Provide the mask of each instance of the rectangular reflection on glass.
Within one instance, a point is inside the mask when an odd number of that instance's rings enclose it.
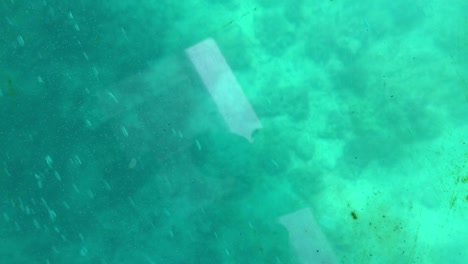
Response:
[[[338,263],[331,247],[327,239],[316,222],[310,209],[306,208],[281,217],[280,217],[279,222],[288,230],[290,242],[298,255],[299,260],[304,264],[309,263],[313,264],[316,263],[321,263],[334,264]]]
[[[261,128],[261,124],[238,82],[216,43],[213,39],[207,39],[187,49],[186,53],[200,76],[207,90],[214,101],[218,110],[229,127],[230,132],[243,137],[252,142],[252,135],[256,130]]]

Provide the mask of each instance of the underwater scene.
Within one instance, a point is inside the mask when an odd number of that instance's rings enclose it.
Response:
[[[5,264],[313,264],[446,264],[468,264],[468,1],[442,0],[417,1],[215,0],[74,0],[1,0],[0,9],[0,263]]]

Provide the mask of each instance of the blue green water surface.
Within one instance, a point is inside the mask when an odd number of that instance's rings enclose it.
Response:
[[[241,0],[140,0],[84,0],[68,1],[46,0],[1,0],[0,5],[0,263],[5,264],[186,264],[319,264],[468,263],[468,1],[435,1]]]

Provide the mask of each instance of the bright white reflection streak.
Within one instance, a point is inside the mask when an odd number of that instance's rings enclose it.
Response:
[[[336,264],[338,263],[332,248],[327,239],[316,222],[310,209],[303,209],[281,217],[280,217],[279,222],[288,230],[290,242],[298,255],[300,261],[304,264],[308,263],[313,264],[317,263]]]
[[[219,111],[229,128],[230,132],[245,138],[250,142],[254,141],[251,134],[262,127],[252,107],[248,101],[243,91],[217,45],[213,39],[209,38],[187,49],[186,53],[200,76],[207,90],[214,101]]]

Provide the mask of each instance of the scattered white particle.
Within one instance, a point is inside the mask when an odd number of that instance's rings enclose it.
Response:
[[[184,137],[181,131],[178,131],[178,135],[181,139],[182,138]]]
[[[52,167],[53,161],[51,157],[48,155],[45,157],[46,162],[51,169]]]
[[[218,236],[217,232],[214,232],[214,235],[217,240]]]
[[[41,201],[46,208],[49,209],[49,207],[47,203],[43,197],[41,197]]]
[[[111,191],[111,187],[107,181],[105,180],[103,180],[104,186],[107,191]]]
[[[192,232],[189,232],[188,235],[190,239],[191,242],[196,242],[196,240],[193,235]]]
[[[170,230],[169,231],[169,236],[172,238],[174,238],[174,233],[172,229]]]
[[[84,243],[84,235],[83,237],[82,233],[79,233],[78,235],[82,243],[83,241]]]
[[[51,264],[50,260],[48,258],[45,263],[47,264]]]
[[[121,126],[121,131],[125,137],[128,137],[128,132],[124,126]]]
[[[60,233],[60,229],[56,226],[53,227],[55,228],[53,228],[56,233]]]
[[[86,247],[82,247],[80,251],[80,255],[83,257],[86,257],[88,255],[88,251]]]
[[[18,232],[22,230],[19,224],[17,223],[19,222],[15,222],[15,230]]]
[[[136,206],[134,201],[132,197],[128,197],[129,203],[130,201],[131,206],[135,208]]]
[[[40,75],[39,77],[38,75],[37,80],[39,83],[43,83],[43,79]]]
[[[54,175],[58,181],[62,181],[61,175],[56,171],[54,171]]]
[[[64,207],[68,210],[70,209],[70,208],[69,204],[65,201],[62,202],[62,203]]]
[[[121,31],[125,39],[128,40],[128,37],[126,31],[123,27],[121,27]]]
[[[75,23],[74,26],[74,27],[76,31],[80,31],[79,25]]]
[[[132,158],[129,164],[129,168],[133,169],[136,165],[137,164],[137,160],[134,158]]]
[[[80,191],[77,186],[76,184],[72,184],[72,186],[74,190],[76,193],[80,193]]]
[[[57,246],[52,246],[52,251],[56,254],[60,253],[59,252],[57,248],[55,247]]]
[[[107,90],[108,95],[116,102],[114,103],[118,103],[118,100],[117,99],[112,92],[108,91]]]
[[[81,165],[82,165],[82,162],[78,155],[75,155],[73,159],[76,164]]]
[[[252,224],[249,220],[249,225],[251,229],[254,229]]]
[[[230,256],[230,251],[229,253],[228,249],[225,249],[226,254],[229,256]]]
[[[49,212],[49,216],[52,222],[55,222],[57,216],[54,210],[50,209],[47,211]]]
[[[94,74],[96,75],[94,76],[98,78],[99,73],[96,67],[93,67],[92,69]]]
[[[7,223],[8,221],[9,223],[10,219],[9,215],[5,212],[4,211],[3,216],[4,219]]]
[[[8,17],[6,17],[6,19],[8,23],[10,26],[14,26],[16,24]]]
[[[166,175],[163,176],[163,177],[165,181],[167,184],[167,186],[168,184],[170,188],[171,186],[171,184],[168,179]]]
[[[270,161],[278,168],[279,168],[279,165],[277,164],[278,163],[273,160]]]
[[[86,127],[88,127],[88,128],[92,126],[92,124],[88,119],[86,120],[85,121]]]
[[[86,52],[83,52],[83,55],[86,60],[89,60],[89,58]]]
[[[36,229],[36,230],[40,230],[40,224],[37,219],[33,219],[33,224]]]
[[[60,236],[63,241],[67,241],[67,240],[64,234],[61,234]]]
[[[17,38],[18,42],[20,45],[20,46],[24,46],[25,42],[24,44],[24,40],[20,34]]]
[[[150,264],[157,264],[147,255],[145,254],[143,255],[147,263],[148,262]]]
[[[38,181],[37,184],[38,182],[38,188],[41,189],[43,188],[43,184],[42,181]]]
[[[11,175],[5,163],[4,166],[4,170],[7,176],[11,176]]]
[[[198,140],[195,140],[196,148],[197,146],[198,151],[201,151],[201,146]]]
[[[171,216],[170,212],[165,208],[163,209],[165,210],[163,210],[166,215],[167,216]]]
[[[25,210],[24,204],[21,198],[17,199],[19,200],[19,206],[20,210],[24,212]]]
[[[29,206],[27,206],[26,205],[25,210],[26,215],[31,215],[32,213],[32,212]]]
[[[94,199],[95,197],[94,193],[90,190],[87,191],[88,196],[90,199]]]
[[[74,18],[72,14],[72,12],[68,12],[70,13],[68,15],[70,19],[73,19]]]

